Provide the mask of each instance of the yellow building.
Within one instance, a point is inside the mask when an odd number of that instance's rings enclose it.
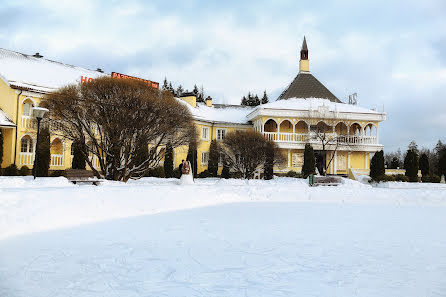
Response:
[[[360,107],[354,104],[344,104],[310,73],[307,44],[304,38],[300,56],[299,72],[296,77],[275,102],[253,107],[234,105],[213,104],[212,100],[198,103],[192,93],[184,94],[180,99],[187,105],[193,116],[199,133],[199,143],[197,151],[197,168],[199,173],[207,169],[210,142],[214,139],[221,142],[227,133],[237,130],[252,129],[261,133],[268,139],[277,143],[286,159],[286,163],[275,168],[275,172],[300,171],[303,163],[303,153],[306,142],[312,144],[316,155],[318,168],[322,171],[323,163],[329,164],[327,171],[333,174],[348,174],[350,170],[365,171],[369,170],[370,154],[384,148],[379,142],[378,124],[386,118],[385,113]],[[95,71],[47,60],[38,54],[32,56],[0,49],[0,127],[4,140],[2,169],[14,163],[20,168],[25,165],[32,169],[34,155],[36,132],[36,124],[31,115],[32,107],[38,106],[42,97],[47,93],[56,90],[64,85],[88,81],[105,74],[99,69]],[[51,142],[51,170],[58,170],[70,168],[72,159],[70,142],[52,135]],[[187,147],[174,149],[174,162],[177,167],[187,154]]]

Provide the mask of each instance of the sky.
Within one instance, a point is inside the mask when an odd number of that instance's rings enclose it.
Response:
[[[421,147],[432,148],[439,139],[446,143],[446,0],[402,1],[379,0],[369,1],[346,0],[328,1],[299,1],[291,0],[261,1],[215,1],[211,0],[169,1],[105,1],[83,0],[70,1],[54,0],[0,0],[0,47],[29,54],[39,52],[46,58],[92,69],[100,68],[109,73],[113,71],[161,82],[166,78],[176,87],[180,84],[189,91],[196,84],[217,103],[239,104],[242,96],[250,92],[262,95],[265,89],[271,100],[276,99],[298,73],[300,46],[305,35],[309,49],[310,71],[317,78],[342,101],[347,102],[349,94],[357,92],[359,105],[386,111],[387,119],[379,128],[380,141],[387,151],[405,150],[412,139]]]

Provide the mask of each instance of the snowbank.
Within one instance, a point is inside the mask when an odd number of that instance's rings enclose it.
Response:
[[[306,180],[285,177],[267,181],[262,180],[216,179],[218,178],[197,179],[195,185],[180,186],[177,179],[144,178],[140,180],[125,183],[107,181],[99,187],[87,185],[73,185],[64,178],[39,178],[35,181],[30,177],[0,177],[0,239],[16,235],[66,227],[114,219],[209,206],[228,203],[243,202],[274,202],[384,204],[403,205],[446,205],[446,193],[444,185],[409,184],[412,188],[395,189],[377,188],[347,179],[343,179],[343,184],[337,187],[309,187]]]

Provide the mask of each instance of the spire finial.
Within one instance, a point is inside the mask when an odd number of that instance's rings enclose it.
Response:
[[[304,36],[304,41],[303,39],[302,49],[300,50],[304,50],[308,51],[306,40],[305,34]]]
[[[304,35],[304,37],[301,50],[300,52],[300,56],[299,71],[302,72],[309,72],[309,65],[308,54],[308,50],[306,41],[306,37]]]

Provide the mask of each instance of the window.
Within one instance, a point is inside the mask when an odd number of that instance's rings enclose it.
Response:
[[[21,152],[24,153],[31,153],[33,152],[33,148],[32,139],[28,137],[23,137],[21,141]]]
[[[205,140],[209,140],[209,128],[207,127],[203,127],[202,130],[202,139]]]
[[[217,140],[224,140],[226,132],[226,129],[217,129]]]
[[[206,164],[206,165],[208,164],[209,156],[209,152],[202,152],[201,157],[201,164]]]
[[[32,108],[32,103],[28,101],[24,103],[23,108],[23,115],[26,116],[31,116]]]

